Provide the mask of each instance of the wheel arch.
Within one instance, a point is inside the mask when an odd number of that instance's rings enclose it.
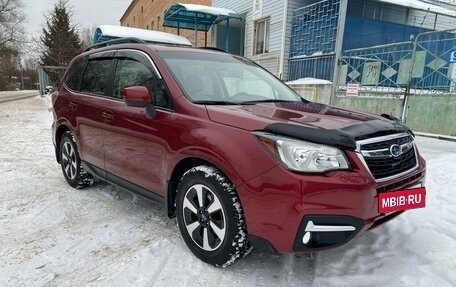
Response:
[[[202,158],[196,157],[186,157],[188,158],[181,159],[175,166],[167,183],[167,186],[165,202],[166,206],[167,214],[169,218],[175,217],[176,206],[175,205],[176,202],[177,186],[184,173],[194,167],[202,165],[208,165],[217,168],[220,172],[224,174],[229,181],[233,183],[232,179],[229,177],[228,173],[219,166],[208,160]]]
[[[58,126],[55,133],[55,147],[56,159],[59,164],[61,160],[60,157],[60,145],[62,137],[62,135],[66,132],[71,132],[70,128],[64,124],[62,124]]]

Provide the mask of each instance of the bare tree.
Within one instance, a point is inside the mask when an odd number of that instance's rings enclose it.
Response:
[[[80,33],[80,37],[82,41],[83,49],[85,49],[93,44],[93,36],[95,32],[96,28],[97,27],[91,26],[86,26],[82,28]]]
[[[21,40],[21,35],[23,35],[23,29],[22,25],[25,20],[25,15],[23,11],[24,5],[21,0],[0,0],[0,55],[10,50],[14,49],[14,45],[18,44]]]

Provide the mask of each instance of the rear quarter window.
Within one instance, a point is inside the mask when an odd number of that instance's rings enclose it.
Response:
[[[73,64],[69,71],[65,81],[65,85],[70,89],[74,91],[80,91],[82,77],[87,63],[86,59],[81,59],[77,61],[77,62]]]
[[[104,95],[108,84],[111,67],[112,63],[112,59],[97,59],[95,60],[90,60],[87,65],[82,80],[81,88],[81,92],[87,93],[91,94]]]

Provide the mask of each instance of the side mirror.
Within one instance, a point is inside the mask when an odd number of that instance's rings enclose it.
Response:
[[[122,95],[126,105],[133,107],[144,107],[146,111],[147,118],[152,119],[156,116],[156,111],[153,105],[153,96],[146,87],[142,86],[134,86],[130,87],[122,89]]]
[[[149,104],[150,104],[154,101],[153,100],[152,96],[147,88],[143,86],[131,86],[133,87],[128,87],[123,89],[122,91],[122,95],[126,105],[128,106],[135,107],[144,107]]]

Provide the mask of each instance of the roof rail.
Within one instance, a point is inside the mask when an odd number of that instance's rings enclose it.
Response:
[[[117,44],[130,43],[135,43],[146,44],[146,42],[138,38],[134,37],[126,37],[122,38],[119,38],[111,40],[106,41],[92,45],[85,49],[85,53],[86,52],[90,50],[99,48],[103,47]]]
[[[218,51],[222,52],[227,53],[225,50],[215,47],[199,47],[199,49],[205,49],[209,50]]]

